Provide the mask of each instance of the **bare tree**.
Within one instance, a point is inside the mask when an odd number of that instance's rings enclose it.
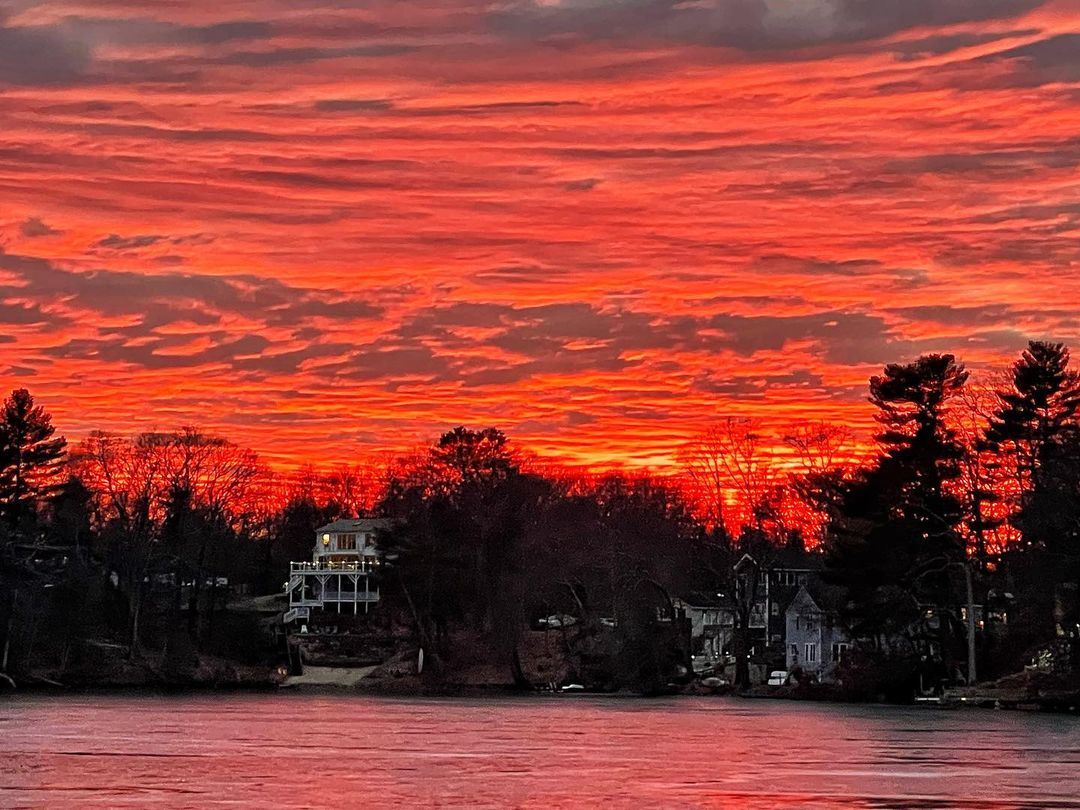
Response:
[[[117,577],[117,584],[128,594],[129,628],[129,654],[133,657],[140,655],[139,634],[141,614],[146,593],[146,583],[158,538],[158,520],[160,513],[161,458],[155,451],[154,444],[143,437],[131,440],[113,434],[94,432],[71,453],[72,465],[93,494],[92,503],[95,521],[99,529],[111,528],[116,541],[109,555]]]
[[[984,570],[991,558],[1003,552],[1010,541],[1010,534],[1015,534],[1007,519],[1020,491],[1023,465],[1006,444],[992,450],[985,441],[985,432],[999,402],[998,393],[1007,381],[1007,373],[999,373],[985,379],[982,384],[970,384],[957,396],[949,413],[951,423],[964,450],[961,460],[961,475],[955,482],[957,495],[963,502],[966,513],[965,526],[970,554],[977,565]]]
[[[386,483],[384,470],[374,464],[340,465],[326,476],[326,485],[329,501],[336,505],[344,516],[357,516],[369,512],[385,493]]]
[[[705,514],[705,521],[713,525],[724,523],[734,532],[738,532],[739,524],[750,521],[759,527],[765,522],[776,487],[782,480],[776,465],[774,456],[755,420],[728,418],[707,428],[680,449],[678,459]]]
[[[819,421],[796,426],[782,438],[793,457],[793,466],[789,474],[787,508],[794,513],[804,539],[812,545],[823,541],[830,514],[834,512],[842,485],[854,467],[856,449],[854,433],[848,427]]]
[[[72,452],[73,467],[92,493],[95,521],[99,527],[110,530],[115,540],[110,557],[120,586],[128,594],[131,655],[139,654],[139,626],[152,567],[161,553],[162,524],[171,508],[175,513],[182,502],[186,510],[201,510],[209,522],[223,532],[238,532],[253,524],[257,516],[258,486],[265,476],[255,453],[188,427],[172,433],[143,433],[132,439],[99,432],[92,434]],[[197,609],[210,546],[210,534],[203,532],[196,538],[195,580],[191,599]],[[178,518],[177,534],[183,536],[187,530],[183,515],[173,515]]]
[[[843,465],[850,464],[855,447],[853,431],[846,426],[819,421],[795,427],[783,437],[784,444],[793,451],[799,472],[806,476],[825,474]]]

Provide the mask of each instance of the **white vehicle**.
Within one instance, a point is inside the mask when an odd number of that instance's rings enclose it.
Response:
[[[787,671],[783,671],[777,670],[770,673],[767,683],[770,686],[783,686],[788,682],[789,674]]]
[[[577,623],[576,617],[566,614],[556,614],[541,618],[537,622],[537,626],[541,628],[559,628],[572,626]]]

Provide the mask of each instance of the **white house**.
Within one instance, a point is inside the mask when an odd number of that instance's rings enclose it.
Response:
[[[311,608],[358,614],[361,606],[365,614],[379,599],[378,584],[372,578],[380,566],[375,544],[375,532],[390,526],[389,521],[384,519],[363,518],[339,520],[316,529],[314,549],[311,562],[291,562],[286,592],[289,597],[289,609],[284,616],[284,622],[309,618]]]

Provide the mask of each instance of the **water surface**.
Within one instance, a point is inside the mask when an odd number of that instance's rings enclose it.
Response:
[[[253,807],[268,808],[409,806],[863,808],[1080,808],[1080,721],[1074,717],[971,710],[846,706],[714,698],[653,700],[554,696],[513,699],[384,699],[350,695],[246,694],[241,695],[20,697],[0,700],[0,807],[157,808]]]

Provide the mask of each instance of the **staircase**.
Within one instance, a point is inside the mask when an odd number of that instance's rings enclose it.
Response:
[[[310,607],[294,607],[285,612],[283,619],[283,623],[289,623],[297,619],[308,619],[310,616]]]

